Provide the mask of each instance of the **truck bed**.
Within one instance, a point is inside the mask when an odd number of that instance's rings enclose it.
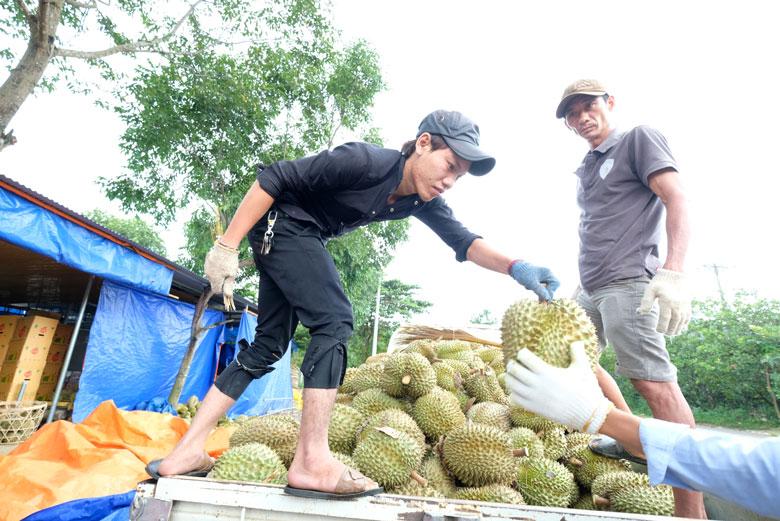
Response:
[[[204,478],[170,477],[161,479],[157,482],[147,481],[139,484],[135,500],[131,508],[131,519],[138,521],[242,520],[287,521],[293,520],[318,521],[350,520],[361,521],[470,521],[474,520],[517,521],[672,521],[679,518],[531,506],[523,506],[460,500],[424,498],[386,494],[344,501],[301,498],[285,494],[282,486],[211,480]]]

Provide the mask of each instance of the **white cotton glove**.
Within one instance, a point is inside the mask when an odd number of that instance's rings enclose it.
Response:
[[[638,312],[645,314],[650,312],[656,297],[659,302],[659,318],[656,330],[660,333],[670,336],[676,336],[687,326],[691,316],[691,298],[686,277],[684,273],[663,269],[659,269],[654,277],[650,282],[644,293]]]
[[[517,355],[517,360],[508,362],[506,373],[506,383],[509,390],[511,402],[527,410],[580,431],[594,434],[598,432],[609,412],[615,406],[603,395],[591,366],[582,341],[572,343],[570,347],[572,362],[568,368],[560,368],[549,365],[527,349],[522,349]]]
[[[205,276],[209,281],[212,291],[223,294],[223,300],[226,311],[233,311],[235,308],[233,297],[233,291],[235,284],[235,278],[239,271],[238,249],[231,248],[223,244],[217,239],[205,258],[204,267]]]

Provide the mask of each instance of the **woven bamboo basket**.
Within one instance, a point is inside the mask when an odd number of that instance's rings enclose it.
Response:
[[[47,402],[37,401],[23,401],[19,402],[11,401],[0,401],[0,445],[13,444],[21,443],[31,436],[41,422],[47,407]]]

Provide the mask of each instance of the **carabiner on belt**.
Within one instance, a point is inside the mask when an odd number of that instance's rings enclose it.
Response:
[[[268,212],[267,224],[267,228],[264,234],[263,241],[261,248],[260,254],[267,255],[271,250],[272,245],[272,241],[274,234],[273,229],[275,222],[277,218],[277,210],[272,210]]]

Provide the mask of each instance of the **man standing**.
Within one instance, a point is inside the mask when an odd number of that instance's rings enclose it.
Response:
[[[664,335],[674,336],[684,329],[690,317],[690,298],[683,269],[689,234],[687,205],[676,163],[663,136],[656,130],[642,125],[623,132],[611,124],[615,100],[597,80],[578,80],[566,88],[556,111],[556,118],[564,118],[566,126],[588,142],[590,149],[576,172],[578,179],[577,200],[581,209],[579,266],[581,287],[576,300],[586,311],[596,327],[602,349],[607,342],[615,348],[618,373],[628,378],[647,402],[655,418],[695,426],[693,415],[677,383],[675,368],[666,349]],[[675,488],[676,516],[705,519],[701,494]],[[628,411],[628,407],[610,375],[601,368],[597,374],[602,389],[618,408]],[[592,447],[595,452],[614,457],[625,457],[625,450],[610,438],[601,438]],[[662,264],[659,258],[659,244],[664,220],[668,243],[666,260]]]
[[[279,161],[260,171],[226,230],[206,257],[204,268],[212,289],[222,294],[229,310],[238,266],[238,246],[247,233],[260,277],[258,324],[254,341],[239,352],[234,361],[221,373],[203,401],[186,434],[166,458],[150,462],[146,471],[153,477],[176,475],[204,475],[214,463],[203,450],[209,432],[252,381],[273,370],[273,363],[283,356],[298,322],[309,329],[311,340],[301,367],[304,378],[303,409],[297,449],[287,475],[286,492],[297,496],[341,499],[381,493],[379,485],[333,457],[328,446],[328,426],[337,391],[346,371],[346,348],[353,326],[352,310],[333,260],[325,247],[326,241],[372,222],[405,218],[413,215],[430,227],[455,253],[456,261],[468,260],[484,268],[507,275],[545,300],[551,300],[559,283],[549,269],[504,255],[460,223],[440,196],[468,172],[481,177],[495,166],[495,159],[479,149],[480,127],[459,112],[438,110],[423,118],[415,139],[408,141],[399,152],[364,143],[350,143],[296,161]]]

